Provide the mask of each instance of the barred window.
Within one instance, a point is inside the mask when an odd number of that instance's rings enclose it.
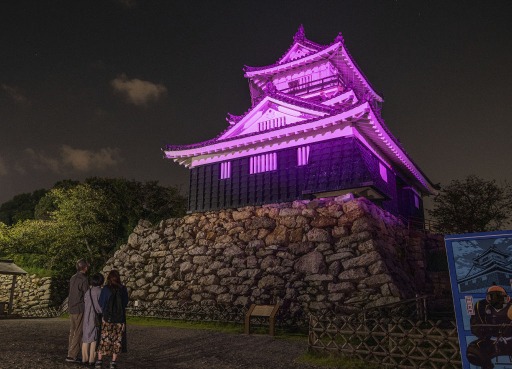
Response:
[[[250,157],[250,174],[254,174],[259,173],[276,170],[277,168],[277,153],[268,153],[266,154],[258,155]]]
[[[260,131],[264,131],[269,129],[278,128],[286,125],[286,117],[278,117],[280,118],[275,118],[265,121],[258,123],[258,130]]]
[[[309,146],[304,146],[297,148],[297,162],[298,166],[308,165],[309,160],[310,146],[308,145]]]
[[[227,161],[229,162],[224,162],[220,163],[220,179],[226,179],[231,177],[231,162]]]

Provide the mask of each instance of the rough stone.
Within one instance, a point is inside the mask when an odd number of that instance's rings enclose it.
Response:
[[[279,260],[280,259],[275,256],[269,255],[262,260],[260,265],[261,269],[265,270],[272,267],[277,266],[280,264]]]
[[[357,281],[362,279],[368,277],[368,274],[365,268],[354,268],[356,269],[347,270],[343,271],[338,277],[340,281]]]
[[[249,219],[252,215],[252,213],[253,212],[245,210],[247,211],[233,211],[232,216],[233,216],[233,220],[238,221]]]
[[[316,274],[325,272],[326,266],[323,255],[317,251],[313,251],[299,258],[295,265],[295,271],[307,274]]]
[[[276,226],[276,221],[265,216],[262,217],[255,217],[251,219],[248,220],[246,224],[246,228],[251,230],[256,229],[274,229]]]
[[[288,235],[287,228],[281,225],[276,227],[272,233],[268,234],[268,235],[265,239],[265,244],[267,245],[284,244],[288,242]]]
[[[372,251],[372,252],[365,254],[349,259],[343,261],[343,265],[344,269],[349,269],[359,267],[365,267],[377,262],[382,259],[381,258],[380,254],[376,251]]]
[[[284,280],[281,278],[274,275],[270,275],[262,277],[258,283],[258,288],[262,289],[273,288],[282,288],[284,285]]]
[[[328,231],[324,229],[314,228],[307,233],[307,237],[308,241],[317,242],[330,242],[331,238],[331,237]]]
[[[321,216],[316,218],[311,221],[311,226],[318,228],[332,227],[333,226],[337,224],[337,219],[332,217],[325,216]]]

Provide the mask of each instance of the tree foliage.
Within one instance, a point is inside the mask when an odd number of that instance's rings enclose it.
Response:
[[[0,205],[0,221],[7,225],[11,225],[19,221],[27,219],[34,219],[34,211],[35,207],[41,198],[46,194],[47,190],[41,189],[33,192],[16,195],[13,199]]]
[[[52,253],[52,248],[58,237],[58,232],[55,222],[36,220],[23,220],[10,227],[0,227],[0,250],[3,256],[14,257],[19,265],[39,267],[50,270],[54,270],[57,263],[56,257]]]
[[[445,233],[466,233],[492,231],[501,229],[512,219],[512,186],[506,183],[501,185],[494,180],[485,180],[471,174],[463,180],[454,180],[442,188],[440,192],[434,199],[434,208],[428,211],[438,224],[439,231]]]
[[[83,183],[72,181],[63,181],[56,184],[50,191],[46,191],[36,204],[28,201],[32,196],[18,196],[17,201],[23,200],[20,207],[31,210],[32,218],[18,220],[9,224],[0,222],[0,255],[14,258],[21,266],[46,268],[57,274],[68,274],[74,271],[74,262],[80,258],[86,258],[92,265],[93,270],[101,268],[105,261],[110,257],[120,244],[124,243],[133,229],[141,218],[156,222],[166,218],[180,216],[185,213],[185,199],[174,187],[164,187],[155,182],[143,183],[121,179],[89,178]]]
[[[58,264],[70,260],[77,260],[84,257],[93,265],[105,260],[115,248],[119,236],[117,232],[118,223],[121,216],[120,208],[116,202],[112,202],[104,192],[93,188],[87,184],[81,184],[69,189],[54,189],[50,191],[51,195],[55,200],[57,209],[51,213],[50,220],[55,223],[59,234],[51,248],[51,253],[58,257]]]

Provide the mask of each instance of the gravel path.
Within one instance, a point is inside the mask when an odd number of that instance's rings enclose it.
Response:
[[[237,368],[252,369],[310,369],[320,368],[294,362],[307,348],[306,341],[277,339],[264,335],[254,335],[232,334],[190,329],[134,326],[128,325],[128,353],[119,356],[119,369],[147,369],[170,368],[205,369],[233,369]],[[69,324],[68,319],[57,318],[53,319],[26,319],[0,320],[0,369],[61,369],[85,368],[85,366],[65,362]]]

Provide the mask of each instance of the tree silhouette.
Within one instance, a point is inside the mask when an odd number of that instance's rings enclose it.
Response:
[[[428,211],[438,224],[438,230],[443,233],[466,233],[492,231],[499,230],[508,225],[512,217],[512,185],[505,183],[500,185],[494,180],[485,180],[475,175],[471,175],[462,180],[453,180],[447,185],[442,187],[440,192],[434,199],[434,208]]]

